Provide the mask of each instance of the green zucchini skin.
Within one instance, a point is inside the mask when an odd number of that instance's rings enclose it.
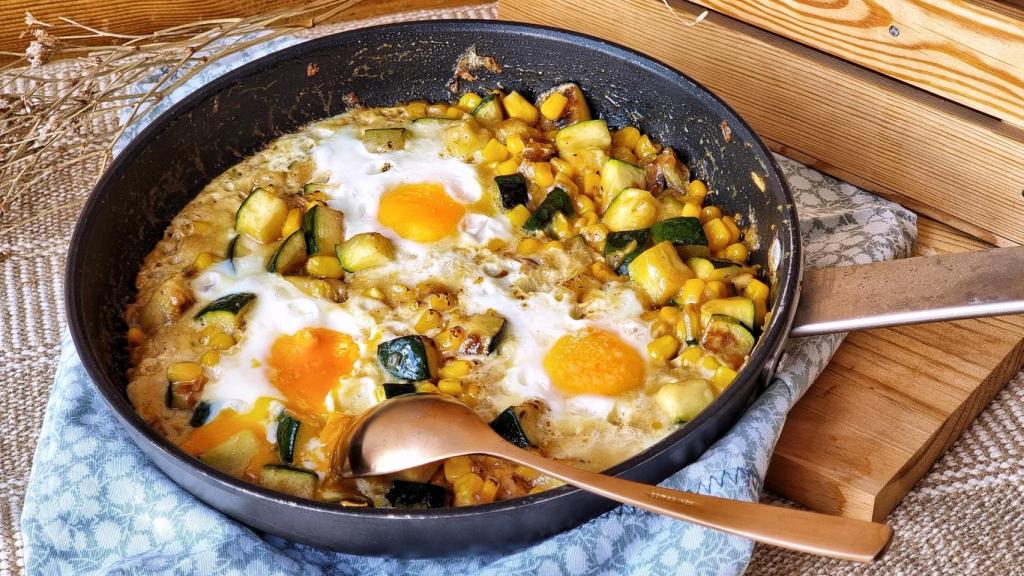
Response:
[[[754,347],[755,339],[751,332],[742,324],[729,316],[721,315],[713,315],[705,327],[701,343],[706,349],[716,355],[733,369],[737,370],[742,366]]]
[[[204,425],[210,416],[211,408],[211,404],[205,401],[200,401],[196,406],[190,419],[189,424],[191,427],[196,428]]]
[[[515,413],[513,407],[508,407],[492,420],[489,424],[492,429],[506,440],[520,448],[527,448],[532,445],[525,433],[519,420]]]
[[[507,328],[507,321],[495,312],[491,311],[486,313],[471,316],[463,325],[467,332],[467,336],[459,351],[466,354],[493,354],[497,349],[505,335]]]
[[[299,429],[301,425],[300,421],[283,412],[278,416],[276,436],[279,456],[284,463],[292,464],[294,457],[294,451]]]
[[[608,232],[604,249],[604,255],[608,264],[616,269],[616,273],[623,276],[628,276],[628,266],[636,257],[649,247],[651,234],[649,229]]]
[[[523,225],[522,229],[529,232],[534,231],[541,230],[548,226],[557,212],[561,212],[567,216],[572,216],[574,211],[571,200],[565,190],[559,187],[552,189],[552,190],[536,210],[527,220]]]
[[[378,363],[390,374],[398,378],[409,381],[417,381],[432,380],[436,377],[439,360],[439,355],[433,341],[423,336],[412,335],[396,338],[379,344],[377,351]]]
[[[386,399],[390,399],[398,396],[415,393],[416,391],[416,385],[409,383],[383,383],[383,388]]]
[[[247,292],[242,292],[224,296],[213,301],[208,304],[195,314],[195,319],[202,320],[204,316],[210,313],[221,312],[226,312],[237,316],[252,302],[256,299],[256,294]]]
[[[500,198],[503,208],[507,209],[511,209],[518,205],[526,205],[529,200],[526,178],[522,175],[517,173],[517,174],[498,176],[494,178],[499,190]]]
[[[699,219],[694,217],[676,217],[660,221],[651,226],[651,233],[654,244],[664,241],[668,241],[675,245],[692,246],[707,246],[707,239]]]
[[[307,470],[284,465],[266,464],[262,469],[260,483],[265,487],[294,496],[312,499],[315,495],[316,490],[319,483],[319,478],[314,472]]]
[[[343,213],[322,205],[315,205],[304,214],[302,230],[304,235],[305,245],[307,252],[310,256],[335,253],[336,246],[344,241]]]
[[[389,490],[385,493],[385,497],[390,504],[397,508],[434,508],[443,507],[448,497],[448,491],[443,487],[431,484],[398,480],[394,480]]]
[[[267,266],[267,271],[273,273],[280,273],[283,275],[300,269],[306,261],[307,257],[307,251],[304,232],[302,229],[296,231],[286,238],[269,260]]]
[[[729,318],[744,325],[749,329],[753,329],[755,317],[755,307],[753,301],[743,297],[732,297],[710,300],[701,304],[701,322],[705,327],[715,315]]]
[[[472,112],[473,116],[480,120],[483,124],[488,125],[496,124],[504,119],[504,112],[500,101],[494,93],[486,95]]]

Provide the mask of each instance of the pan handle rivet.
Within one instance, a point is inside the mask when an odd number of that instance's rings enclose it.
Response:
[[[889,35],[893,37],[899,37],[900,33],[900,29],[894,24],[888,28]]]

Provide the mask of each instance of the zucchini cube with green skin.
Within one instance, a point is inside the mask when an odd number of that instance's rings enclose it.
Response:
[[[384,393],[386,399],[390,399],[399,396],[407,394],[411,394],[416,392],[416,388],[415,384],[407,383],[385,383],[382,385]]]
[[[601,179],[600,183],[603,201],[603,208],[607,208],[610,203],[619,193],[628,188],[643,188],[646,183],[646,175],[644,169],[617,159],[608,159],[601,170]]]
[[[566,98],[566,104],[559,117],[553,120],[555,126],[562,127],[590,120],[592,116],[582,90],[576,83],[564,83],[548,89],[537,96],[536,100],[538,107],[547,100],[550,95],[557,92]],[[552,122],[544,117],[543,122]]]
[[[209,417],[211,412],[211,403],[204,401],[200,401],[196,406],[189,421],[189,425],[194,428],[197,428],[205,424]]]
[[[740,296],[736,297],[713,299],[703,303],[701,307],[701,324],[706,327],[713,316],[719,315],[731,318],[745,326],[749,329],[753,329],[755,316],[755,306],[752,300]]]
[[[423,381],[436,379],[440,360],[440,356],[434,343],[429,337],[414,335],[396,338],[379,344],[377,350],[378,361],[384,370],[395,377],[409,381]]]
[[[659,203],[649,191],[639,188],[628,188],[623,190],[612,200],[600,221],[611,231],[635,230],[649,227],[657,221],[659,209]]]
[[[263,466],[261,474],[260,484],[269,489],[302,498],[313,499],[315,495],[319,482],[317,474],[311,471],[283,465],[268,464]]]
[[[573,156],[589,148],[597,148],[607,152],[611,146],[611,135],[604,120],[597,119],[580,122],[562,128],[555,134],[555,145],[560,157],[564,159],[569,159]]]
[[[286,238],[271,257],[267,265],[267,271],[273,273],[278,273],[285,275],[302,269],[307,259],[307,250],[303,230],[297,230]]]
[[[344,234],[343,213],[322,205],[315,205],[306,212],[303,218],[303,231],[307,254],[311,256],[320,255],[333,255],[337,245],[344,241]]]
[[[508,407],[492,420],[489,425],[493,430],[509,442],[521,448],[527,448],[532,445],[525,432],[517,416],[513,407]]]
[[[251,430],[245,429],[234,434],[221,444],[204,452],[199,458],[205,463],[221,471],[233,476],[240,476],[259,451],[261,446],[260,441]]]
[[[739,322],[729,316],[719,315],[713,315],[705,326],[701,343],[704,348],[716,356],[734,370],[738,370],[744,363],[754,347],[755,339],[749,330]]]
[[[501,342],[505,333],[507,324],[505,319],[492,310],[482,314],[478,314],[471,316],[460,325],[466,330],[466,337],[460,347],[459,351],[464,354],[493,354]]]
[[[369,129],[365,130],[362,140],[367,151],[373,153],[382,153],[395,151],[404,149],[407,133],[404,128],[384,128],[382,129]]]
[[[277,423],[276,438],[279,456],[282,462],[289,464],[293,462],[294,456],[294,451],[299,429],[301,425],[300,421],[286,413],[282,412],[277,419]]]
[[[674,217],[657,222],[651,226],[652,239],[656,243],[668,241],[676,245],[687,245],[707,246],[708,242],[701,223],[697,217]]]
[[[648,229],[630,230],[607,233],[604,249],[605,262],[620,275],[629,275],[628,266],[639,255],[648,248],[650,239],[650,232]]]
[[[216,325],[220,327],[226,332],[231,333],[238,325],[238,321],[242,314],[256,298],[255,293],[243,292],[224,296],[209,303],[196,314],[194,318],[204,326],[211,325]]]
[[[629,265],[629,275],[632,281],[641,287],[654,302],[659,305],[663,304],[673,297],[688,279],[692,278],[693,274],[687,266],[682,262],[671,243],[666,241],[658,244],[640,254]]]
[[[692,420],[715,399],[715,393],[708,381],[701,379],[696,379],[665,384],[656,392],[654,398],[657,405],[667,416],[677,423],[684,423]]]
[[[254,189],[242,203],[236,213],[235,222],[235,229],[241,234],[245,234],[261,243],[269,243],[280,237],[281,229],[287,215],[288,209],[285,201],[263,188]]]
[[[491,127],[496,125],[505,119],[505,112],[502,103],[498,94],[492,93],[484,97],[472,112],[472,115],[484,126]]]
[[[728,261],[705,258],[695,258],[686,259],[687,265],[692,269],[698,278],[707,281],[718,280],[725,281],[730,279],[737,275],[742,268],[734,262]]]
[[[528,189],[526,179],[522,174],[517,173],[515,174],[498,176],[494,178],[499,190],[500,199],[503,208],[507,209],[511,209],[518,205],[527,205],[529,201]]]
[[[571,200],[564,189],[556,187],[550,191],[544,200],[522,226],[523,230],[530,232],[544,229],[550,224],[556,213],[560,212],[567,216],[573,215],[574,211]]]
[[[392,242],[383,235],[373,232],[355,234],[337,246],[336,253],[343,269],[347,272],[356,272],[380,266],[394,259],[394,248]]]

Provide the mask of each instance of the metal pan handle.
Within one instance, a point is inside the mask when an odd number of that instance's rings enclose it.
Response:
[[[799,337],[911,324],[1024,313],[1024,246],[908,259],[834,268],[808,269],[804,272],[799,302],[791,332],[792,336]]]

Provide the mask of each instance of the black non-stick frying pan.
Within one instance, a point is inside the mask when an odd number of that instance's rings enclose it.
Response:
[[[709,184],[714,202],[726,212],[748,215],[760,230],[761,242],[750,258],[767,269],[773,279],[771,319],[750,358],[733,384],[693,421],[644,452],[611,469],[608,473],[653,484],[694,460],[728,429],[773,373],[793,319],[801,273],[800,242],[792,199],[770,154],[748,125],[718,98],[686,76],[643,55],[591,37],[543,27],[488,21],[432,21],[368,28],[325,37],[288,48],[248,64],[202,87],[156,119],[117,157],[94,190],[75,231],[66,266],[66,304],[73,340],[89,375],[134,442],[171,478],[204,502],[256,528],[296,541],[351,553],[423,556],[492,551],[524,545],[577,525],[613,507],[610,501],[567,487],[524,498],[473,507],[416,511],[346,508],[290,497],[229,477],[188,456],[148,427],[135,413],[127,399],[124,306],[134,298],[134,279],[145,255],[154,247],[172,218],[211,179],[276,138],[312,121],[346,111],[344,95],[353,92],[370,107],[417,99],[450,100],[449,84],[457,58],[472,45],[479,54],[495,57],[505,69],[499,74],[483,73],[477,83],[464,83],[462,89],[501,87],[533,95],[559,82],[578,82],[588,97],[592,110],[613,126],[632,124],[682,153],[695,175]],[[306,73],[310,63],[319,67],[315,76]]]

